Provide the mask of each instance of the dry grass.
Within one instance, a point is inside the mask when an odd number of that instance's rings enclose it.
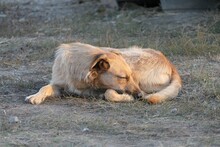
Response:
[[[220,91],[219,70],[220,55],[219,44],[220,40],[219,27],[220,16],[218,12],[190,13],[163,13],[155,9],[135,8],[112,12],[107,12],[101,9],[96,0],[78,5],[67,0],[62,3],[41,6],[38,11],[35,7],[39,4],[25,3],[20,4],[5,2],[0,4],[0,9],[7,17],[0,17],[0,41],[0,131],[0,146],[47,146],[51,145],[70,146],[154,146],[220,146],[219,130],[220,110]],[[35,92],[50,80],[51,69],[55,48],[59,43],[78,41],[100,46],[123,47],[134,45],[154,48],[162,51],[172,60],[179,70],[182,77],[184,86],[177,99],[158,105],[150,105],[140,100],[133,103],[110,103],[106,101],[97,99],[76,98],[69,96],[51,99],[38,107],[23,103],[24,97]],[[8,123],[10,116],[17,116],[21,122],[15,123]]]

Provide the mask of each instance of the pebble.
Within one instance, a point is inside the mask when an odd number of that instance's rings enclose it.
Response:
[[[0,12],[0,18],[4,18],[8,16],[5,14],[1,14]]]
[[[86,127],[87,128],[83,128],[82,131],[83,132],[89,132],[90,130],[90,129]]]
[[[177,108],[173,108],[172,110],[171,108],[171,113],[175,113],[179,110]]]
[[[16,123],[20,123],[20,121],[17,116],[10,116],[9,119],[9,123],[11,124]]]

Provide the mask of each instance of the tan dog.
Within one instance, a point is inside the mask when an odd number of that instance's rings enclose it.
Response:
[[[181,87],[181,79],[176,69],[161,52],[150,49],[143,49],[136,47],[118,50],[110,48],[102,48],[80,43],[73,43],[69,44],[62,44],[58,49],[53,67],[51,83],[41,88],[38,93],[28,96],[25,100],[33,104],[41,104],[46,98],[58,96],[60,95],[60,89],[64,89],[72,93],[82,96],[98,96],[103,89],[105,91],[104,95],[106,99],[110,101],[121,102],[133,101],[134,99],[132,95],[141,94],[142,98],[153,104],[159,103],[168,99],[176,97]],[[124,94],[118,94],[118,92],[122,92]]]

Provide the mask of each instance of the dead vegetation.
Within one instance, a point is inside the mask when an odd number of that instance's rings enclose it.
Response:
[[[220,138],[220,83],[220,39],[219,28],[220,16],[218,12],[182,13],[163,13],[156,8],[150,9],[135,6],[112,12],[105,11],[96,0],[79,4],[74,1],[66,0],[62,2],[58,1],[46,2],[25,0],[21,2],[10,0],[8,1],[0,2],[0,99],[0,146],[46,146],[50,145],[71,146],[168,146],[220,146]],[[127,47],[131,45],[154,48],[162,51],[172,60],[179,70],[183,80],[184,86],[177,99],[158,105],[150,105],[140,100],[133,103],[112,103],[97,99],[76,98],[69,96],[49,100],[42,105],[36,106],[24,103],[24,97],[35,92],[50,80],[54,52],[58,43],[78,41],[95,45],[117,47]]]

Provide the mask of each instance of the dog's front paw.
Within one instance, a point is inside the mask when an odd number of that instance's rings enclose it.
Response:
[[[115,90],[111,89],[108,89],[105,93],[104,95],[106,100],[113,102],[130,102],[134,100],[133,96],[128,94],[118,94]]]
[[[32,104],[40,104],[46,99],[43,97],[38,96],[40,95],[35,94],[33,95],[31,95],[25,98],[25,101]]]

